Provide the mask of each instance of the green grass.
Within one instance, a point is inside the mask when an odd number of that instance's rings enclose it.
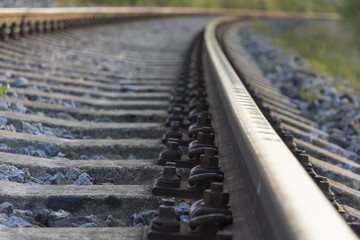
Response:
[[[286,49],[290,49],[307,59],[311,65],[310,70],[317,72],[333,77],[344,79],[350,82],[351,86],[360,92],[360,69],[359,65],[360,59],[360,50],[355,43],[353,35],[342,22],[328,21],[312,21],[307,23],[287,24],[278,24],[276,28],[271,24],[264,22],[260,22],[253,24],[253,32],[269,43]]]

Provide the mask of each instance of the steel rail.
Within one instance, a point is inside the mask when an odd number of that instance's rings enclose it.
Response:
[[[56,21],[88,19],[115,18],[122,17],[146,16],[173,15],[233,15],[251,18],[267,17],[287,18],[291,17],[298,18],[316,19],[320,18],[331,19],[339,19],[338,14],[312,13],[300,13],[277,11],[242,10],[207,9],[197,8],[182,8],[160,7],[72,7],[70,8],[62,7],[56,8],[4,8],[0,9],[0,24],[14,24],[29,23],[47,21],[47,22]]]
[[[248,184],[250,191],[254,194],[253,199],[259,200],[258,205],[253,208],[261,212],[265,220],[262,226],[272,232],[275,239],[358,239],[305,171],[262,114],[224,54],[219,44],[215,33],[217,26],[222,23],[225,19],[218,19],[208,24],[205,31],[205,61],[208,69],[212,69],[212,80],[218,93],[226,114],[236,147],[240,149],[239,158],[246,174],[251,178]]]

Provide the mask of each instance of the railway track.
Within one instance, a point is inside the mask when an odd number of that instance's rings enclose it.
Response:
[[[337,176],[323,174],[326,168],[331,168],[321,158],[322,150],[300,140],[296,134],[305,134],[310,120],[300,118],[293,105],[266,81],[235,40],[238,25],[228,21],[214,20],[214,16],[223,12],[209,12],[162,9],[89,9],[66,10],[16,10],[2,13],[4,20],[0,36],[6,41],[0,42],[0,83],[11,86],[1,100],[0,109],[0,170],[7,173],[0,181],[0,224],[6,227],[0,229],[0,239],[282,239],[357,239],[345,221],[356,229],[359,217],[357,205],[350,205],[347,201],[358,197],[356,190],[343,187]],[[271,17],[284,18],[292,15],[278,13],[273,15],[250,11],[241,17]],[[358,177],[351,174],[346,177],[352,181]],[[320,189],[306,171],[319,183]],[[310,159],[300,148],[311,154]],[[350,166],[356,165],[343,159]],[[326,182],[323,175],[331,179]],[[344,176],[344,171],[336,171]]]

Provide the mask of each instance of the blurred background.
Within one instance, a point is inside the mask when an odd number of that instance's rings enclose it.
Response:
[[[218,8],[234,8],[253,9],[276,10],[301,11],[335,12],[337,8],[341,6],[344,0],[102,0],[104,1],[96,0],[57,0],[56,2],[64,4],[87,4],[91,3],[102,4],[117,6],[125,6],[129,5],[144,6],[163,6],[186,7],[195,7]]]
[[[266,42],[271,45],[285,49],[304,57],[309,63],[308,69],[331,77],[345,79],[350,82],[353,88],[360,94],[360,69],[359,65],[360,59],[360,0],[54,0],[45,0],[48,2],[55,2],[60,6],[72,4],[84,6],[98,5],[111,6],[159,6],[182,7],[218,8],[237,9],[279,10],[299,12],[313,12],[341,14],[343,20],[337,21],[294,21],[289,24],[280,23],[276,24],[266,21],[262,21],[251,24],[252,32]]]

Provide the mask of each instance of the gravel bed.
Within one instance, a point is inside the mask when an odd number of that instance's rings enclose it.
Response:
[[[157,22],[153,20],[120,24],[115,30],[110,26],[103,26],[80,41],[69,44],[69,50],[58,50],[56,42],[41,46],[41,51],[35,47],[28,50],[28,55],[44,61],[38,66],[30,65],[26,59],[21,63],[7,62],[24,67],[30,71],[42,72],[45,76],[40,80],[54,83],[50,80],[46,80],[47,75],[64,72],[64,77],[69,76],[73,73],[80,74],[86,78],[87,74],[62,64],[84,64],[98,74],[111,80],[108,75],[114,76],[118,75],[128,77],[130,84],[123,84],[120,90],[108,89],[104,90],[100,87],[88,87],[95,91],[118,92],[138,92],[137,88],[131,85],[131,78],[136,77],[133,73],[146,73],[147,69],[146,60],[153,57],[149,55],[153,48],[162,49],[168,46],[174,48],[178,47],[170,44],[176,39],[187,39],[187,33],[195,29],[201,29],[199,25],[185,18],[177,19],[166,21]],[[65,211],[61,209],[16,209],[9,203],[3,202],[0,202],[0,228],[7,227],[105,227],[138,226],[147,225],[155,212],[154,208],[139,212],[135,212],[130,219],[118,219],[113,215],[102,217],[86,214],[86,216],[78,216],[74,213]],[[75,168],[68,168],[58,171],[45,170],[40,173],[36,173],[37,170],[16,166],[5,162],[0,162],[0,180],[9,181],[31,185],[39,184],[54,185],[77,185],[82,186],[100,184],[118,184],[113,181],[107,182],[108,179],[98,179],[88,170],[82,170]],[[55,118],[73,121],[94,122],[115,122],[114,118],[119,122],[136,122],[149,121],[153,122],[160,117],[154,116],[139,117],[135,114],[130,114],[122,120],[122,116],[104,116],[94,117],[83,114],[60,112],[51,109],[38,111],[35,107],[12,102],[0,97],[0,110],[4,111]],[[5,130],[45,136],[73,139],[88,139],[88,136],[81,136],[70,128],[54,127],[49,127],[44,124],[18,120],[13,120],[2,117],[0,121],[0,130]],[[62,153],[56,145],[46,143],[17,148],[13,148],[0,142],[0,151],[10,153],[60,160],[90,159],[94,160],[113,159],[113,156],[104,156],[100,155],[92,156],[80,155],[74,152]],[[134,55],[139,64],[134,63],[120,59],[106,59],[102,56],[95,56],[91,57],[78,55],[72,51],[72,44],[84,47],[83,51],[91,51],[98,47],[104,50],[104,54],[115,52],[126,56],[127,52],[139,51],[139,56]],[[70,93],[62,90],[53,91],[48,87],[34,86],[29,79],[12,74],[10,68],[9,72],[2,73],[0,77],[1,83],[12,82],[12,87],[47,92],[60,92],[65,95]],[[26,94],[12,94],[13,98],[42,103],[49,103],[73,108],[98,109],[98,108],[74,101],[56,99],[51,97],[42,97]],[[189,209],[189,203],[179,203],[176,207],[182,221],[188,221]],[[117,34],[116,41],[112,42],[105,40],[110,30],[112,34]],[[134,155],[129,155],[128,160],[136,159]],[[91,97],[87,94],[77,95],[86,98]],[[109,71],[110,74],[102,75],[103,71]],[[201,20],[199,24],[204,25],[206,20]],[[185,34],[175,34],[178,30]],[[100,97],[98,99],[106,100],[108,98]],[[92,79],[97,74],[90,74]]]
[[[4,0],[0,2],[0,7],[3,8],[11,8],[30,7],[55,7],[59,6],[55,3],[53,2],[34,0],[21,1],[15,0]]]
[[[15,127],[14,124],[8,122],[8,120],[9,119],[0,117],[0,130],[5,130],[15,132],[21,132],[36,135],[46,136],[51,137],[55,137],[69,139],[90,139],[90,137],[88,136],[84,136],[80,134],[78,134],[76,130],[70,130],[65,128],[49,127],[43,126],[43,124],[41,123],[30,123],[25,121],[21,121],[21,126]],[[109,137],[107,137],[107,139],[112,139]]]
[[[69,212],[65,211],[61,209],[55,211],[51,209],[43,209],[39,211],[32,211],[28,210],[14,209],[11,203],[3,202],[0,206],[0,228],[8,227],[12,228],[17,227],[85,227],[83,228],[92,227],[114,227],[129,226],[130,223],[122,219],[115,218],[111,215],[109,215],[105,218],[100,218],[94,215],[82,216],[74,216]]]
[[[21,0],[2,0],[0,3],[0,8],[24,8],[35,7],[39,8],[54,7],[69,7],[80,6],[78,7],[85,6],[109,6],[106,4],[85,4],[87,3],[81,4],[59,4],[55,2],[36,0],[25,0],[27,1]]]
[[[88,185],[93,185],[91,177],[84,171],[80,170],[76,168],[71,168],[67,169],[64,173],[60,172],[56,172],[56,173],[52,175],[48,173],[42,174],[42,176],[36,178],[31,175],[28,168],[24,168],[20,169],[15,166],[11,164],[7,164],[0,161],[0,180],[10,181],[20,183],[31,184],[54,185],[64,185],[69,184],[81,186]],[[109,185],[111,183],[104,183],[105,185]]]
[[[92,227],[121,227],[132,226],[141,227],[145,225],[149,225],[150,221],[155,215],[157,210],[146,210],[132,215],[130,219],[119,219],[109,215],[104,218],[97,217],[96,215],[80,216],[73,216],[70,212],[60,209],[56,211],[49,209],[43,209],[39,211],[35,211],[16,209],[8,202],[2,202],[0,205],[0,229],[6,227],[14,228],[17,227],[81,227],[85,228]],[[179,214],[181,222],[188,222],[190,206],[187,202],[181,202],[175,206],[175,211]]]
[[[342,147],[342,149],[337,149],[329,147],[328,150],[360,163],[360,136],[356,128],[360,129],[360,98],[356,95],[348,82],[341,79],[328,77],[321,74],[305,70],[304,67],[310,65],[303,57],[298,55],[293,52],[269,45],[265,43],[258,37],[253,34],[250,25],[241,29],[239,36],[243,46],[264,74],[282,93],[290,98],[292,102],[298,105],[303,115],[313,120],[317,123],[315,127],[318,127],[329,134],[327,141],[334,143]],[[310,96],[314,100],[308,101],[304,101],[304,95]],[[314,133],[310,133],[312,136],[321,137]],[[311,141],[311,138],[306,138],[305,141]],[[342,89],[341,92],[336,89]]]
[[[20,94],[15,93],[11,94],[9,92],[8,96],[12,96],[17,98],[19,99],[37,102],[40,103],[45,103],[64,106],[64,107],[75,108],[80,108],[93,110],[98,109],[102,109],[100,108],[95,108],[83,103],[72,100],[68,100],[46,97],[41,97],[36,95]],[[45,87],[41,87],[33,85],[29,85],[28,83],[28,79],[24,77],[16,77],[14,81],[12,81],[10,85],[13,87],[22,88],[26,89],[39,91],[44,92],[52,92],[51,88]],[[85,94],[81,95],[85,98],[88,98],[102,100],[109,100],[105,97],[92,97],[88,94]],[[98,91],[100,90],[96,87],[91,87],[91,89]],[[69,92],[67,91],[62,91],[63,94],[69,94]],[[12,78],[7,77],[7,80],[10,80]]]

